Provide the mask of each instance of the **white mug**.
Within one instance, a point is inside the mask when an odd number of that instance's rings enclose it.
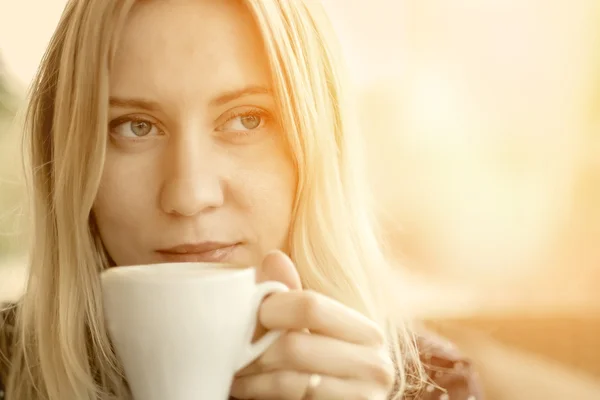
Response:
[[[101,273],[104,311],[107,329],[117,355],[121,362],[134,399],[139,400],[225,400],[229,398],[230,387],[235,373],[255,360],[280,336],[281,331],[270,331],[253,344],[252,339],[256,327],[258,310],[263,299],[269,294],[288,290],[287,286],[279,282],[255,283],[255,268],[235,268],[221,264],[197,263],[169,263],[109,268]]]

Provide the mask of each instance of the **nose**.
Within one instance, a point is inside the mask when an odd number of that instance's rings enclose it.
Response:
[[[224,196],[219,169],[215,165],[215,154],[210,148],[210,143],[200,143],[196,140],[190,141],[181,140],[171,145],[165,164],[165,178],[161,189],[160,200],[162,210],[167,214],[182,216],[193,216],[223,206]]]

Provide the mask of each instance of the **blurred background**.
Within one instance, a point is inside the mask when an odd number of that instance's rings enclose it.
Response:
[[[402,267],[393,283],[402,312],[397,318],[414,317],[457,344],[478,365],[489,399],[600,399],[600,218],[600,1],[594,0],[476,0],[324,0],[342,42],[360,106],[361,127],[366,137],[370,174],[378,212],[394,257]],[[21,169],[21,136],[17,116],[23,104],[25,93],[64,5],[64,0],[0,0],[0,294],[6,298],[18,297],[24,274],[23,268],[27,239],[26,202]]]

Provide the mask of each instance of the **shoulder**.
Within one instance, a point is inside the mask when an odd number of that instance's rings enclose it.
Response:
[[[429,379],[418,397],[421,400],[480,400],[484,399],[479,379],[470,361],[451,343],[432,334],[418,336],[417,343],[422,363]]]

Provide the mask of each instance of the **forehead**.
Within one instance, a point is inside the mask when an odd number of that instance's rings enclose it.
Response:
[[[255,84],[268,86],[270,82],[268,64],[261,36],[251,14],[239,0],[150,0],[138,2],[128,17],[120,38],[111,72],[111,91],[147,90],[165,92],[174,91],[180,94],[217,91]]]

